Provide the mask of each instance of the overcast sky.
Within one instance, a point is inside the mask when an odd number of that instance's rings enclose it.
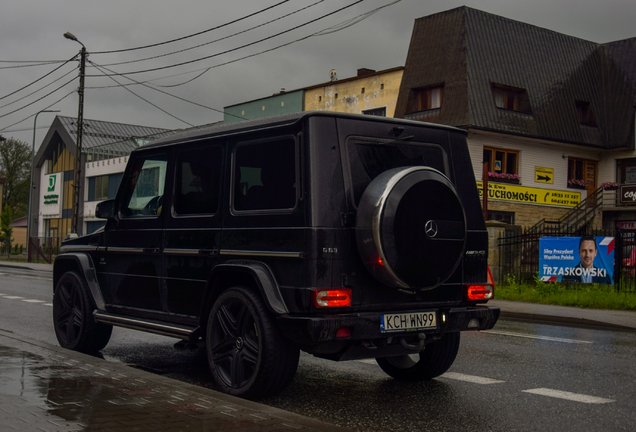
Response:
[[[196,0],[123,0],[93,1],[67,0],[15,1],[5,0],[0,28],[0,135],[32,143],[34,114],[43,109],[59,109],[61,115],[77,117],[78,61],[62,64],[77,54],[82,46],[63,37],[64,32],[71,32],[86,46],[90,61],[102,68],[88,64],[87,70],[84,118],[174,129],[221,121],[223,107],[271,95],[284,89],[291,90],[328,81],[330,69],[335,69],[340,79],[354,76],[358,67],[380,70],[404,66],[414,19],[464,5],[587,40],[602,43],[635,37],[636,1],[632,0],[400,0]],[[39,114],[36,143],[38,147],[55,114]],[[179,38],[184,39],[154,47],[114,53],[100,53],[157,44]],[[59,61],[63,62],[24,67],[23,61]],[[120,74],[158,69],[154,71],[107,77],[108,69]],[[364,20],[353,20],[382,6],[386,6]],[[199,105],[195,105],[153,89],[158,89]],[[151,86],[131,85],[132,80]],[[41,81],[20,90],[47,74]],[[258,11],[280,4],[264,12]],[[201,32],[198,36],[183,38]]]

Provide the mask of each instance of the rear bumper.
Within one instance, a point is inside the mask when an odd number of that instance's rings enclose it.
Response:
[[[285,335],[297,343],[304,344],[319,344],[332,341],[360,341],[412,335],[415,332],[381,333],[380,326],[382,312],[368,312],[364,313],[312,316],[292,316],[286,315],[278,317],[278,325]],[[475,306],[468,307],[445,309],[426,309],[436,311],[438,326],[435,328],[417,331],[429,335],[441,335],[446,333],[473,330],[484,330],[491,329],[499,319],[500,309],[496,307]],[[336,337],[337,330],[343,327],[348,327],[351,331],[351,336],[344,339]]]

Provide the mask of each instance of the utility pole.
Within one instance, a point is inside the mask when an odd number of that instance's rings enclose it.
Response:
[[[82,189],[81,184],[82,159],[83,115],[84,97],[85,65],[87,54],[86,48],[83,43],[79,41],[76,37],[69,32],[64,33],[65,38],[78,42],[82,45],[80,52],[80,80],[78,92],[79,98],[77,125],[76,151],[73,190],[73,209],[71,233],[78,234],[79,228],[79,210],[81,199],[81,193]]]

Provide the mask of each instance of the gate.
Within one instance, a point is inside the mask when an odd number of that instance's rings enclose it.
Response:
[[[59,249],[59,237],[29,237],[28,256],[28,262],[37,262],[41,259],[50,264],[52,260],[53,255],[58,253]]]
[[[615,266],[616,266],[615,277],[616,283],[621,291],[636,292],[636,221],[616,221],[616,235]]]

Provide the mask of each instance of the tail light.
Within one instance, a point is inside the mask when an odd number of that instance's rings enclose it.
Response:
[[[495,285],[493,277],[489,267],[488,266],[487,271],[488,275],[486,284],[475,284],[465,285],[466,289],[466,297],[468,301],[478,301],[489,300],[494,298]]]
[[[351,289],[317,289],[312,292],[313,305],[319,308],[336,307],[349,307],[352,303],[352,298]]]

